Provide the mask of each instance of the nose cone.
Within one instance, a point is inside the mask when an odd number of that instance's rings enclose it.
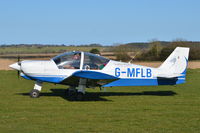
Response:
[[[20,65],[17,63],[19,62],[9,65],[9,67],[19,71],[21,70]]]

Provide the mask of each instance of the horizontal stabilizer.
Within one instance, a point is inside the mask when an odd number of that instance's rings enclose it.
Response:
[[[174,73],[172,74],[160,74],[156,76],[159,78],[174,78],[182,76],[184,76],[184,74]]]

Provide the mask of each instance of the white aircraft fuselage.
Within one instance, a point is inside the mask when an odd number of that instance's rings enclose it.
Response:
[[[48,82],[58,84],[63,84],[68,85],[72,88],[76,88],[79,92],[85,94],[85,87],[94,87],[98,86],[101,87],[124,86],[142,86],[165,85],[171,85],[180,84],[185,82],[187,64],[188,62],[189,48],[177,47],[161,66],[157,68],[150,67],[133,64],[111,60],[105,58],[97,55],[85,52],[68,52],[57,56],[51,59],[46,61],[40,60],[32,61],[34,60],[27,60],[15,63],[9,66],[16,70],[20,71],[20,74],[23,78],[36,81],[34,89],[35,90],[41,91],[42,82]]]

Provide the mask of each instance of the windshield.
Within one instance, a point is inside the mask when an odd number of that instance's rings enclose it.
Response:
[[[81,56],[81,52],[66,52],[68,53],[64,53],[57,56],[53,58],[54,62],[55,62],[59,69],[80,69],[80,62]]]

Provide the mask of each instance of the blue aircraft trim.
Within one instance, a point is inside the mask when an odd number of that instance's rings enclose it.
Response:
[[[185,70],[180,74],[183,74],[183,76],[179,76],[179,78],[185,78],[186,76],[187,69],[188,63],[188,61],[186,57],[185,56],[186,64],[187,64]]]
[[[31,78],[23,74],[24,75],[19,75],[25,79],[29,80],[33,80]]]
[[[164,85],[171,85],[180,84],[185,82],[185,79],[183,78],[173,78],[169,79],[165,78],[158,78],[154,79],[119,79],[110,83],[109,83],[105,85],[102,86],[105,87],[120,86],[149,86]]]
[[[186,64],[187,64],[185,69],[181,74],[187,75],[186,74],[188,63],[188,61],[186,57],[185,56]]]
[[[55,76],[50,76],[46,77],[39,75],[41,76],[37,75],[39,76],[28,76],[23,74],[23,75],[20,76],[22,77],[29,80],[38,80],[44,82],[59,83],[65,79],[65,77],[61,76],[63,77]]]
[[[99,72],[91,71],[77,71],[79,72],[75,72],[72,76],[75,76],[83,78],[94,79],[119,79],[117,77],[103,73]]]
[[[99,72],[89,71],[77,71],[79,72],[74,72],[76,73],[72,74],[72,76],[76,76],[81,78],[96,79],[117,79],[119,78],[110,75]],[[49,76],[41,75],[29,76],[22,74],[24,75],[20,75],[24,78],[30,80],[38,80],[44,82],[59,83],[63,81],[66,77],[61,75],[57,76],[59,75],[47,75]]]
[[[32,79],[41,81],[45,82],[58,83],[59,83],[65,79],[64,77],[31,77]]]

